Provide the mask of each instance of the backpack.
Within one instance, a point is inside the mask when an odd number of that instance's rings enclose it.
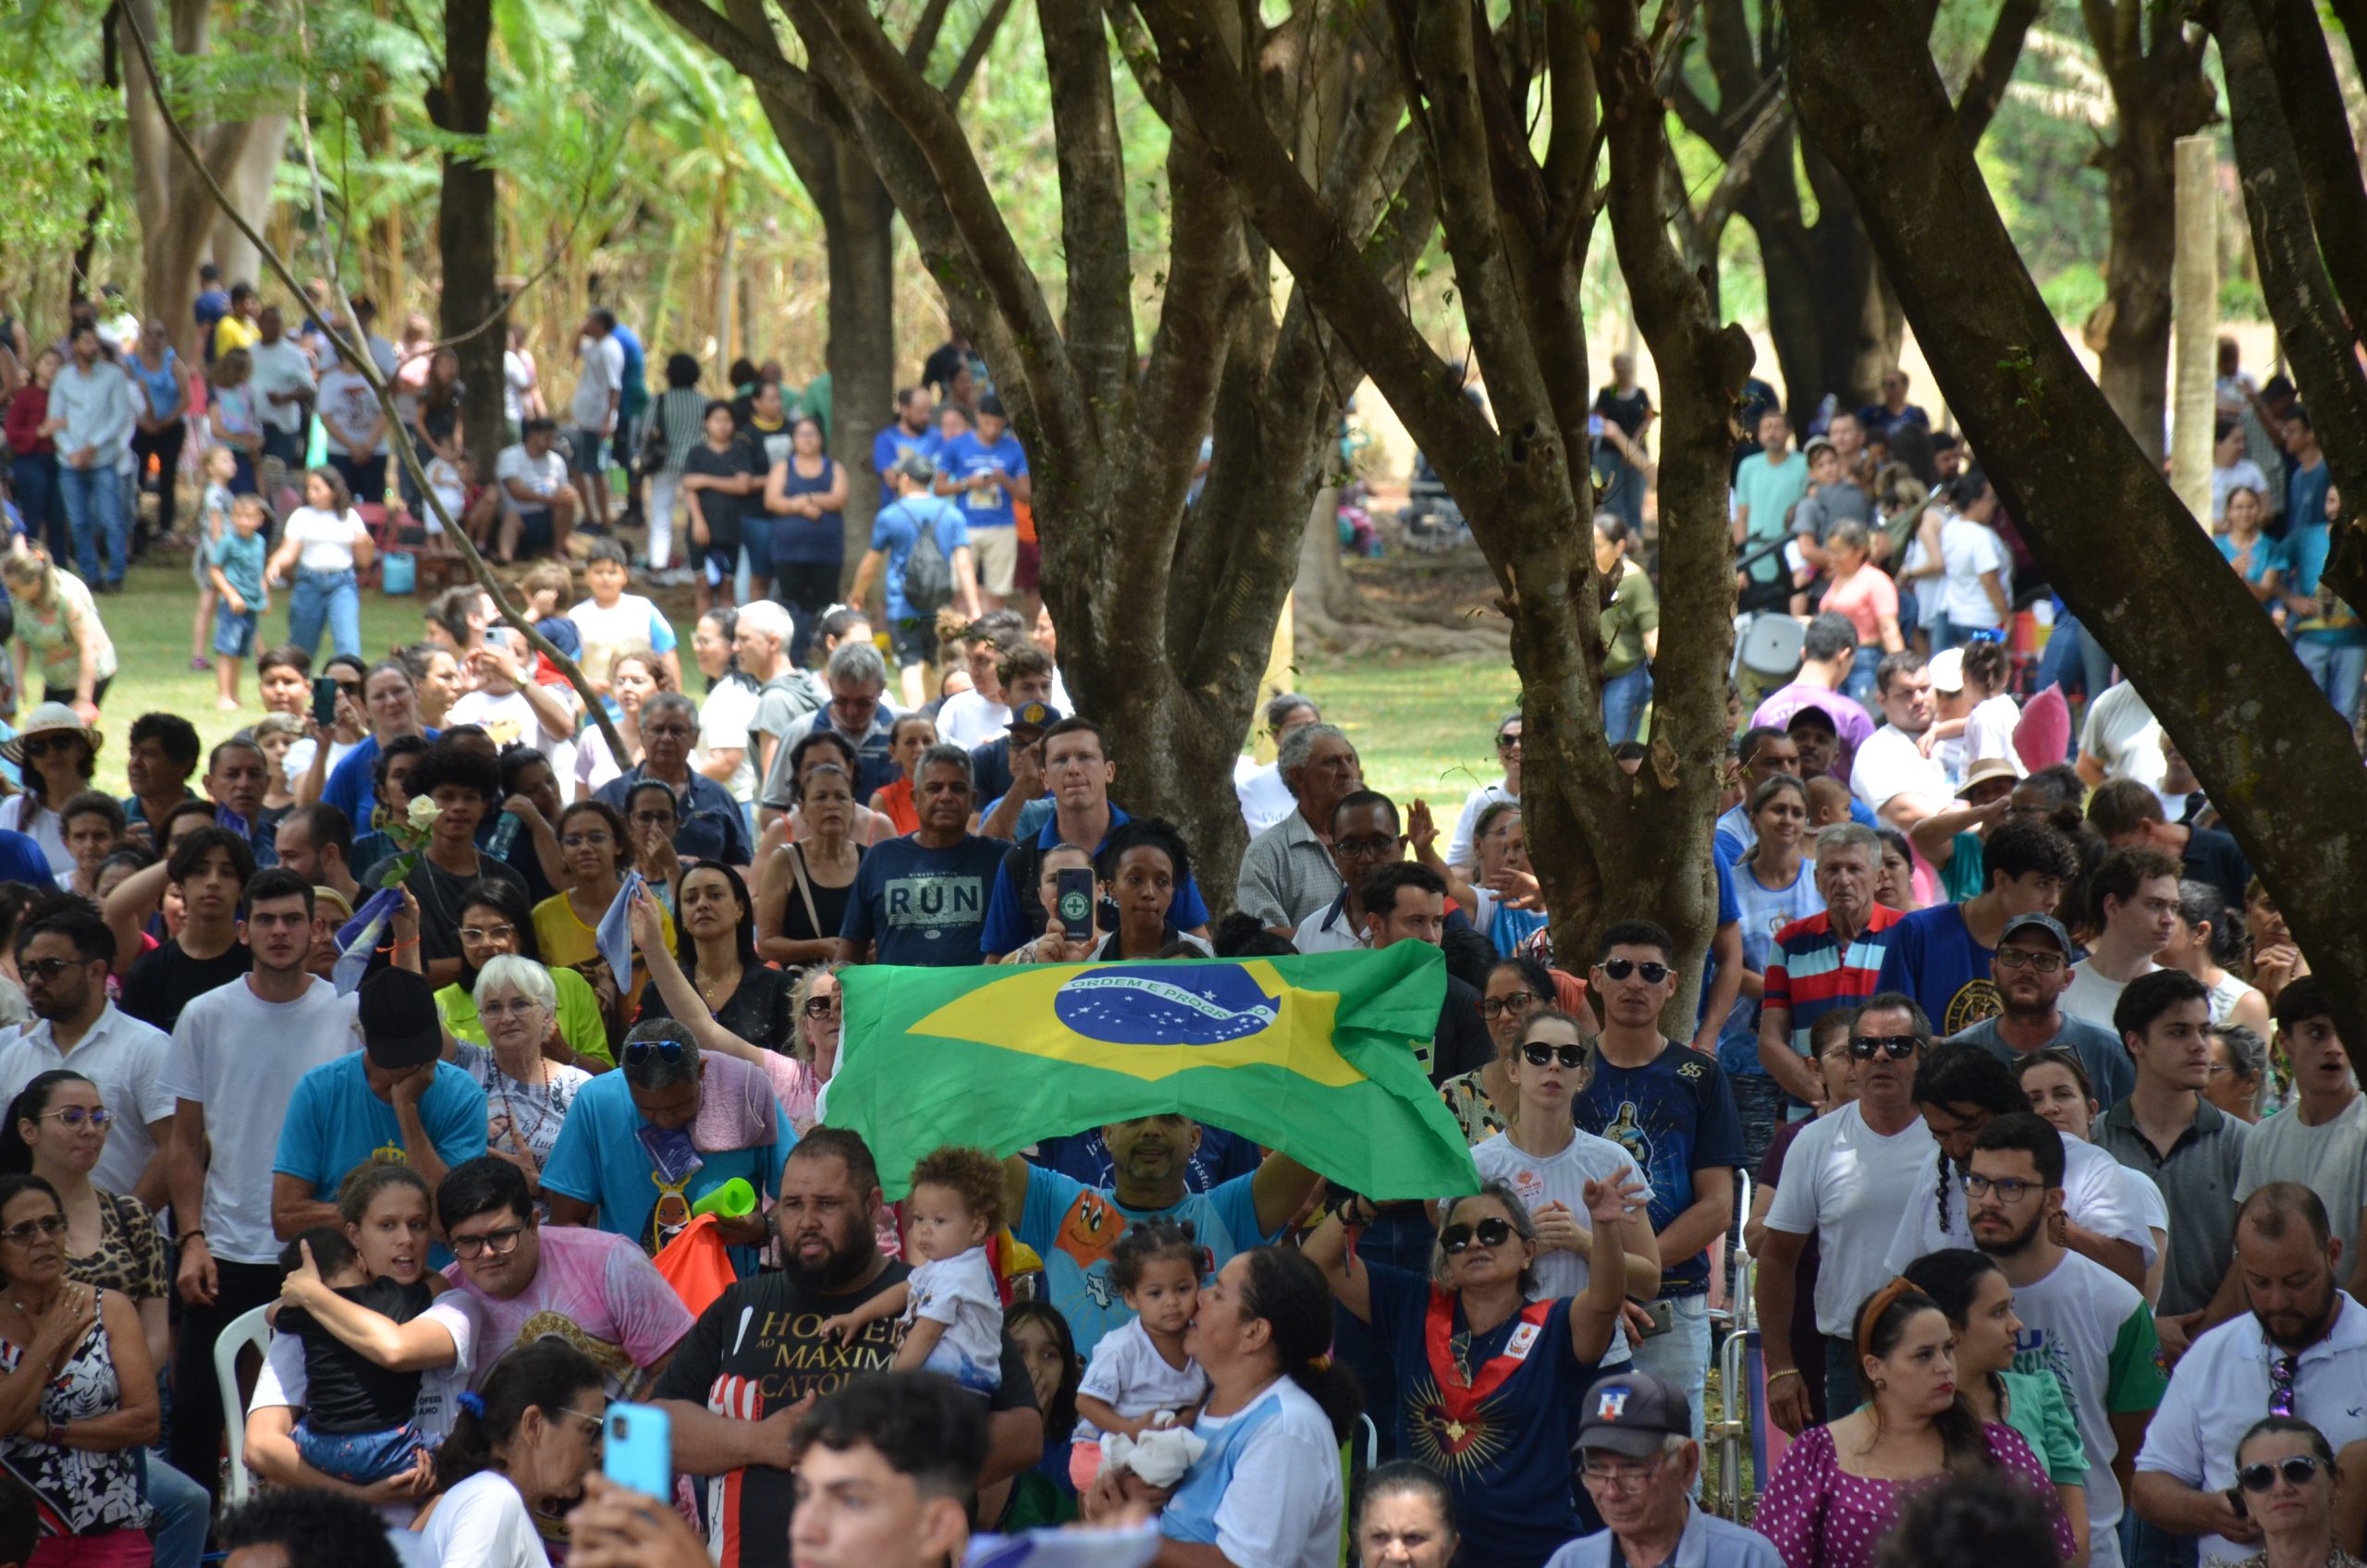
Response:
[[[915,617],[928,617],[951,601],[952,581],[950,563],[938,541],[933,520],[899,502],[899,506],[916,526],[916,540],[904,566],[902,577],[903,595]]]

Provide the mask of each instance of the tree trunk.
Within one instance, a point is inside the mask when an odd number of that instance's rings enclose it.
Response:
[[[2170,288],[2176,245],[2174,142],[2160,116],[2150,109],[2124,110],[2117,140],[2102,156],[2107,174],[2109,225],[2105,298],[2087,323],[2088,344],[2100,357],[2099,383],[2108,403],[2148,458],[2158,464],[2165,454],[2167,365],[2171,330]]]
[[[1739,209],[1758,236],[1762,257],[1770,330],[1794,423],[1803,427],[1823,395],[1835,394],[1841,408],[1854,410],[1878,401],[1881,375],[1897,363],[1905,319],[1883,283],[1854,198],[1812,145],[1796,161],[1793,132],[1787,128],[1758,161]],[[1808,166],[1821,205],[1815,224],[1805,223],[1797,189],[1797,166]]]
[[[828,254],[829,293],[827,308],[827,361],[832,380],[832,439],[836,459],[849,473],[849,488],[842,515],[846,544],[844,586],[867,546],[881,479],[873,463],[873,439],[893,417],[898,379],[895,359],[894,205],[858,149],[839,136],[828,138],[834,170],[828,204],[821,207]]]
[[[448,338],[470,333],[456,347],[466,388],[462,409],[463,447],[474,456],[482,478],[490,479],[490,462],[508,442],[503,398],[507,317],[487,322],[502,304],[498,282],[498,223],[497,177],[492,165],[448,151],[443,160],[444,179],[436,228],[442,274],[440,335]],[[493,0],[446,0],[444,75],[425,93],[426,109],[438,129],[451,135],[483,137],[489,126],[492,102],[488,67],[493,22]]]
[[[272,189],[292,129],[287,115],[261,115],[244,127],[245,143],[230,168],[220,176],[224,189],[242,213],[262,227],[261,217],[270,210]],[[262,285],[262,254],[219,213],[215,214],[211,242],[212,255],[226,282],[246,280]],[[215,129],[217,136],[240,128],[226,126]]]
[[[1946,132],[1949,106],[1916,33],[1901,11],[1844,0],[1787,0],[1797,112],[1858,193],[1882,264],[1896,287],[1945,397],[2052,582],[2128,674],[2217,805],[2336,998],[2336,1024],[2347,1040],[2367,1043],[2367,923],[2359,918],[2356,890],[2367,877],[2367,781],[2345,728],[2143,450],[2125,431],[2063,338],[2017,254],[1974,160]],[[1861,68],[1870,58],[1891,63],[1878,81]]]

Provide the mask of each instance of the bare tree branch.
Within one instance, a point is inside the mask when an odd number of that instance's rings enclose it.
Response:
[[[993,0],[987,15],[982,19],[943,88],[944,95],[949,102],[958,104],[965,94],[967,87],[983,63],[1012,7],[1012,0]]]
[[[950,0],[926,0],[923,14],[917,21],[904,53],[907,65],[915,70],[926,74],[950,8]]]
[[[1978,144],[2004,100],[2030,30],[2042,11],[2042,0],[2004,0],[1990,32],[1981,55],[1960,92],[1956,105],[1957,130],[1970,147]]]

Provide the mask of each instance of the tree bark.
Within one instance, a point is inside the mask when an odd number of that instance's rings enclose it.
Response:
[[[441,268],[440,334],[454,338],[485,323],[501,303],[498,283],[498,211],[496,172],[490,165],[459,149],[446,151],[437,231]],[[492,101],[488,62],[493,25],[493,0],[446,0],[444,68],[424,95],[432,122],[448,135],[482,138],[489,129]],[[464,447],[475,459],[481,478],[490,480],[492,460],[508,443],[504,408],[504,353],[507,344],[506,314],[456,345],[465,389],[461,417]]]
[[[2286,118],[2293,137],[2309,212],[2321,239],[2324,260],[2347,314],[2353,323],[2367,323],[2367,192],[2325,32],[2310,0],[2249,0],[2266,42]],[[2350,25],[2367,23],[2365,15]]]
[[[2061,336],[2015,249],[1973,159],[1945,132],[1950,107],[1909,18],[1852,0],[1787,0],[1797,112],[1859,195],[1871,237],[1948,400],[2051,581],[2133,680],[2210,793],[2334,995],[2344,1038],[2367,1044],[2367,923],[2357,914],[2356,890],[2367,874],[2367,781],[2344,727],[2136,441],[2128,436]],[[1863,61],[1891,63],[1879,83],[1867,80]]]

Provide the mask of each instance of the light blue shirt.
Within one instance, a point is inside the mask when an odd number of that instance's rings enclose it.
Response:
[[[307,1071],[297,1084],[282,1123],[273,1170],[310,1183],[316,1199],[332,1200],[345,1177],[355,1168],[369,1163],[407,1163],[400,1126],[393,1106],[372,1092],[365,1074],[366,1052],[355,1051]],[[484,1094],[465,1071],[440,1060],[434,1065],[435,1080],[421,1101],[420,1117],[437,1157],[449,1167],[486,1153],[487,1107]]]
[[[1122,1326],[1134,1317],[1108,1275],[1110,1250],[1132,1220],[1168,1217],[1191,1224],[1208,1260],[1209,1280],[1236,1253],[1274,1240],[1259,1229],[1253,1189],[1255,1172],[1236,1177],[1204,1194],[1189,1194],[1172,1207],[1149,1211],[1122,1208],[1110,1190],[1090,1187],[1071,1177],[1031,1165],[1025,1204],[1015,1231],[1019,1240],[1043,1258],[1048,1296],[1072,1327],[1079,1356],[1087,1358],[1103,1335]]]
[[[133,385],[120,368],[102,357],[86,371],[71,361],[58,372],[49,391],[49,416],[66,422],[54,438],[60,463],[87,447],[96,448],[92,467],[112,467],[119,450],[128,443],[134,422]]]
[[[1784,1568],[1784,1560],[1772,1541],[1764,1536],[1691,1506],[1685,1529],[1666,1568]],[[1608,1568],[1613,1557],[1613,1533],[1608,1529],[1564,1545],[1548,1562],[1545,1568]]]

